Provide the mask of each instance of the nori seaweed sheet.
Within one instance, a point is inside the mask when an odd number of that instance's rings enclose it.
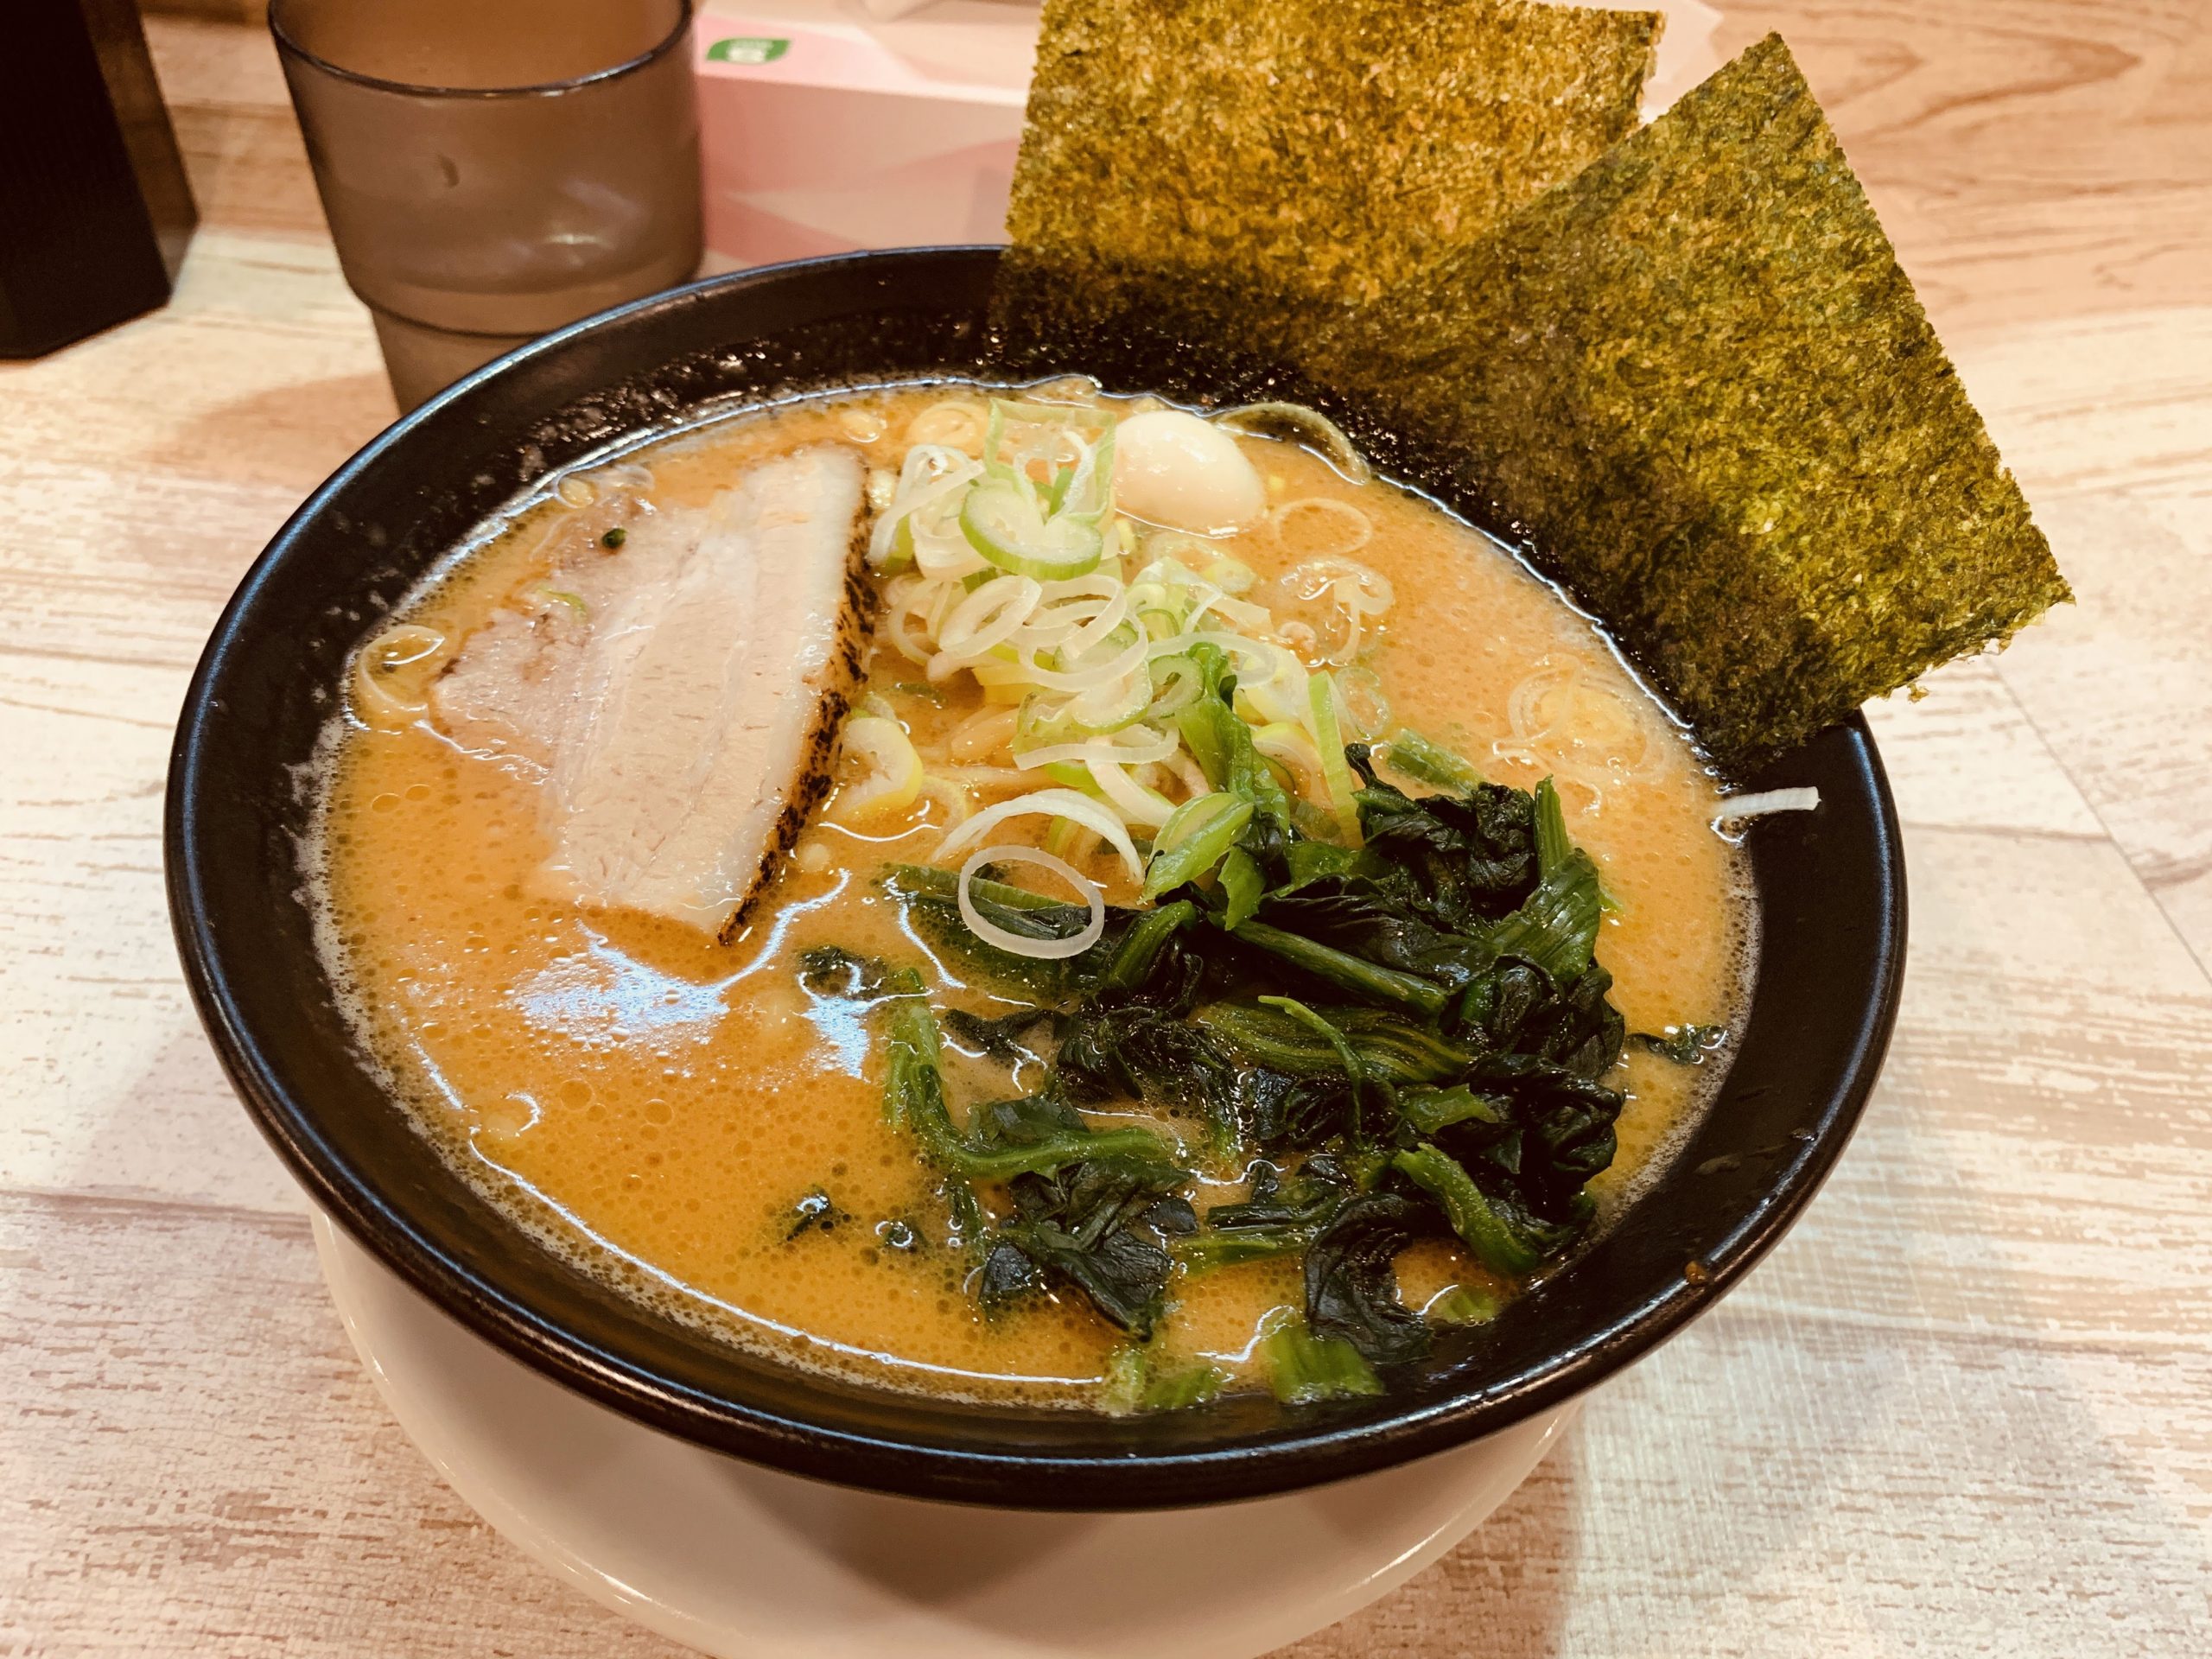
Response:
[[[1779,37],[1769,36],[1577,177],[1529,205],[1478,245],[1449,255],[1420,289],[1404,285],[1359,313],[1342,335],[1306,353],[1307,368],[1449,455],[1458,496],[1484,500],[1643,664],[1724,767],[1741,773],[1949,658],[2003,639],[2069,592],[1802,75]]]
[[[1726,771],[1741,776],[1948,658],[2002,639],[2069,593],[1808,87],[1777,36],[1758,43],[1652,124],[1471,240],[1392,243],[1381,291],[1351,302],[1300,272],[1357,270],[1356,244],[1327,258],[1306,251],[1313,226],[1272,208],[1211,219],[1209,194],[1139,148],[1108,165],[1165,95],[1143,79],[1163,73],[1140,54],[1134,93],[1103,48],[1127,23],[1093,37],[1071,0],[1048,4],[1046,98],[1033,101],[1020,188],[1073,203],[1062,216],[1020,212],[999,293],[1001,346],[1009,366],[1086,370],[1128,390],[1211,381],[1222,397],[1294,397],[1338,416],[1381,465],[1515,540],[1609,626]],[[1341,133],[1337,165],[1355,178],[1375,170],[1351,152],[1390,153],[1353,94],[1341,108],[1272,60],[1294,114]],[[1083,240],[1080,202],[1114,194],[1113,236]],[[1121,0],[1115,18],[1170,10]],[[1211,233],[1193,239],[1189,197]]]
[[[1254,327],[1253,302],[1264,306],[1264,333],[1307,338],[1332,326],[1338,308],[1373,301],[1589,162],[1632,129],[1663,19],[1659,13],[1587,10],[1505,0],[1047,0],[1008,217],[1010,301],[1001,315],[1013,346],[1133,318],[1152,328],[1203,335]]]

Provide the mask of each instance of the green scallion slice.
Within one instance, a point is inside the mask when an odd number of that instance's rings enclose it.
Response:
[[[1088,574],[1100,563],[1104,542],[1098,526],[1078,515],[1065,514],[1046,518],[1040,511],[1032,493],[1007,480],[988,477],[970,487],[959,515],[962,530],[970,546],[999,569],[1042,581],[1065,580]]]

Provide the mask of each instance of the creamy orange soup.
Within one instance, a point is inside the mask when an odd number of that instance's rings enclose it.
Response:
[[[943,1205],[914,1142],[883,1121],[881,1033],[851,1007],[801,988],[798,957],[817,944],[925,965],[940,1006],[994,1007],[922,948],[874,878],[886,861],[926,862],[945,829],[943,804],[925,798],[905,820],[861,834],[817,819],[784,874],[732,943],[637,912],[579,911],[542,895],[538,785],[450,743],[410,705],[404,664],[386,677],[397,696],[354,690],[329,754],[321,846],[327,945],[368,1042],[430,1140],[470,1179],[554,1246],[653,1303],[747,1346],[896,1386],[1086,1402],[1122,1337],[1077,1299],[1049,1295],[986,1317],[963,1287],[974,1263],[945,1246]],[[1287,622],[1328,626],[1281,578],[1343,537],[1344,518],[1319,502],[1353,503],[1375,528],[1356,556],[1397,589],[1363,652],[1391,714],[1520,788],[1555,777],[1573,838],[1598,861],[1610,899],[1597,948],[1631,1032],[1728,1024],[1742,1001],[1754,927],[1746,868],[1714,828],[1718,782],[1592,626],[1494,543],[1389,483],[1350,484],[1316,454],[1286,441],[1240,437],[1274,505],[1303,504],[1218,545],[1260,575],[1250,594]],[[918,422],[933,432],[983,394],[936,385],[822,397],[716,421],[571,475],[443,567],[397,619],[460,642],[496,607],[545,583],[549,551],[652,508],[702,503],[746,462],[811,442],[856,444],[874,466],[895,469]],[[1295,1257],[1177,1275],[1160,1344],[1245,1379],[1267,1316],[1299,1300]],[[1719,1067],[1684,1065],[1632,1044],[1608,1082],[1626,1093],[1616,1161],[1590,1187],[1604,1210],[1619,1206],[1699,1105]],[[972,685],[938,704],[914,693],[917,670],[878,638],[869,681],[929,757],[982,706]],[[1504,1290],[1454,1247],[1424,1242],[1399,1261],[1405,1303],[1416,1309],[1456,1284]],[[1017,1092],[992,1062],[948,1052],[955,1101]],[[1243,1192],[1243,1168],[1201,1160],[1199,1209]],[[1115,898],[1129,896],[1108,859],[1088,866]],[[833,1225],[798,1225],[825,1200]]]

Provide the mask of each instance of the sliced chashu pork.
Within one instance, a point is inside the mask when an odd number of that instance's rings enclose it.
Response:
[[[827,790],[836,733],[858,677],[868,613],[861,575],[863,465],[854,450],[823,445],[755,464],[703,510],[657,514],[632,527],[619,555],[578,554],[556,567],[548,582],[474,632],[432,692],[434,716],[462,747],[508,758],[544,778],[543,822],[553,850],[543,870],[548,885],[579,903],[645,911],[729,937]]]

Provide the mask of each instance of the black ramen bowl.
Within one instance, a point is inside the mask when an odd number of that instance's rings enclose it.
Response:
[[[213,1046],[254,1119],[319,1206],[439,1307],[537,1370],[633,1418],[706,1446],[809,1476],[915,1496],[1039,1509],[1136,1509],[1246,1498],[1354,1475],[1475,1440],[1580,1394],[1654,1347],[1739,1281],[1805,1207],[1840,1154],[1878,1073],[1899,995],[1906,911],[1897,823],[1873,743],[1855,718],[1745,784],[1817,786],[1821,809],[1759,822],[1748,837],[1764,922],[1754,997],[1723,1090],[1684,1146],[1618,1223],[1574,1262],[1479,1330],[1443,1334],[1433,1357],[1380,1398],[1290,1408],[1249,1395],[1192,1410],[1138,1417],[963,1403],[836,1382],[725,1345],[632,1300],[546,1251],[444,1163],[378,1083],[318,961],[298,851],[311,804],[301,781],[352,652],[438,556],[543,474],[706,403],[933,374],[1005,376],[987,320],[996,251],[953,248],[851,256],[764,269],[673,291],[551,334],[476,373],[385,430],[318,490],[273,539],[227,607],[193,679],[175,742],[165,819],[168,893],[185,969]],[[1261,384],[1247,368],[1224,378],[1192,353],[1165,352],[1119,370],[1093,359],[1025,367],[1098,372],[1111,389],[1249,397]],[[1413,480],[1480,523],[1482,503],[1414,467]]]

